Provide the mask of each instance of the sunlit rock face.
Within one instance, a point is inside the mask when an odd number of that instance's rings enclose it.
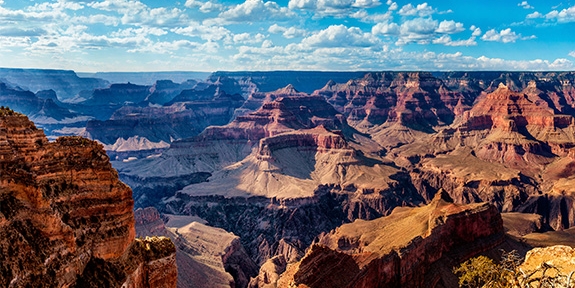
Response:
[[[247,254],[238,236],[219,228],[215,228],[204,224],[205,220],[195,217],[175,215],[160,215],[156,209],[152,207],[135,210],[136,232],[139,237],[158,235],[169,237],[176,244],[176,262],[179,269],[177,287],[185,288],[246,287],[250,279],[257,274],[257,267]]]
[[[133,204],[130,188],[121,182],[100,144],[80,137],[64,137],[49,143],[43,132],[24,116],[7,109],[0,109],[0,195],[1,199],[0,212],[0,249],[1,253],[0,280],[3,286],[68,287],[101,280],[113,286],[119,286],[133,274],[138,266],[145,265],[140,269],[148,269],[146,265],[159,266],[176,271],[170,258],[174,256],[174,246],[168,241],[157,239],[142,245],[135,243]],[[138,277],[141,284],[134,284],[129,287],[147,287],[154,276],[146,274]],[[115,265],[123,268],[115,273],[119,276],[112,280],[99,269],[106,270]],[[149,244],[159,250],[151,254],[140,250]]]
[[[442,281],[442,273],[438,273],[434,264],[452,249],[465,249],[465,254],[460,261],[471,255],[483,252],[503,242],[503,227],[501,217],[494,206],[487,204],[455,205],[445,192],[439,192],[429,205],[415,208],[397,208],[391,215],[369,221],[357,221],[342,226],[322,236],[307,252],[300,262],[288,267],[277,283],[278,287],[424,287],[433,287]]]

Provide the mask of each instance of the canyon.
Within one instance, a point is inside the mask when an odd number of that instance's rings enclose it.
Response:
[[[158,79],[152,84],[116,83],[79,92],[75,101],[61,99],[56,89],[31,93],[8,83],[0,87],[0,105],[44,108],[19,111],[39,119],[36,115],[53,115],[56,124],[41,124],[52,140],[61,135],[82,135],[101,142],[123,182],[132,188],[136,215],[136,232],[139,237],[161,235],[175,242],[172,260],[179,266],[178,287],[205,287],[198,278],[207,277],[218,287],[313,287],[330,282],[333,287],[371,287],[378,284],[417,287],[426,280],[438,287],[453,287],[455,277],[450,271],[454,265],[476,255],[487,254],[496,258],[498,248],[519,250],[524,255],[531,247],[572,243],[575,218],[573,182],[575,178],[575,72],[313,72],[277,71],[273,72],[214,72],[206,80],[190,79],[180,83]],[[46,148],[65,140],[41,141]],[[405,233],[391,222],[414,228]],[[84,120],[65,125],[62,120],[75,118]]]
[[[0,108],[0,165],[1,169],[0,208],[0,249],[2,257],[0,264],[0,285],[4,287],[120,287],[175,287],[177,271],[175,263],[175,246],[168,238],[157,238],[135,239],[135,227],[131,189],[120,181],[101,145],[88,139],[77,137],[64,137],[52,142],[23,115],[6,108]]]

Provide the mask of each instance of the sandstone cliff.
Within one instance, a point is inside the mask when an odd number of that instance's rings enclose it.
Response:
[[[450,250],[479,241],[483,242],[483,251],[498,245],[503,240],[503,229],[501,217],[494,206],[488,204],[454,205],[446,192],[439,192],[428,206],[413,208],[398,208],[389,216],[370,221],[357,220],[353,223],[346,224],[323,236],[311,247],[301,261],[288,267],[286,271],[278,281],[278,287],[433,287],[442,281],[441,274],[431,272],[432,265]],[[483,252],[479,251],[467,251],[468,255],[461,255],[463,261],[469,254]]]
[[[187,216],[167,215],[162,219],[155,208],[150,207],[143,209],[135,210],[136,232],[139,237],[154,235],[160,235],[168,237],[176,244],[176,262],[179,269],[177,287],[184,288],[246,287],[250,278],[257,274],[257,267],[249,257],[239,240],[237,236],[222,229],[211,227],[200,223],[201,219]]]
[[[93,286],[97,282],[119,287],[124,283],[130,287],[170,287],[171,283],[175,284],[174,246],[169,240],[155,239],[134,242],[135,231],[131,190],[120,181],[101,145],[80,137],[61,137],[55,142],[48,142],[42,131],[38,129],[24,116],[7,109],[0,109],[0,239],[0,285],[4,287],[54,287]],[[159,267],[166,270],[167,275],[158,274],[155,270]]]

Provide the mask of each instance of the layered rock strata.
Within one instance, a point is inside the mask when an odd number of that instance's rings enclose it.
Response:
[[[150,207],[143,209],[135,210],[136,232],[139,237],[154,235],[160,235],[168,237],[176,244],[176,262],[181,272],[178,276],[178,287],[183,288],[194,287],[204,287],[208,288],[219,287],[246,287],[250,278],[256,275],[257,267],[249,257],[240,242],[238,237],[221,229],[210,227],[199,222],[201,219],[187,216],[165,215],[163,220],[155,208]]]
[[[0,109],[0,236],[0,258],[0,285],[6,287],[70,287],[100,281],[120,286],[124,283],[134,283],[129,287],[167,287],[176,280],[168,277],[160,283],[157,279],[164,276],[153,274],[156,267],[173,271],[167,275],[175,276],[177,272],[173,266],[174,246],[168,241],[157,239],[134,242],[135,231],[131,190],[120,181],[100,144],[80,137],[64,137],[50,143],[39,129],[23,115],[8,109]],[[123,268],[110,274],[108,269],[92,268],[118,265]],[[154,254],[141,250],[150,246]]]
[[[484,240],[483,252],[503,242],[503,229],[501,217],[494,206],[486,203],[466,205],[454,205],[446,192],[439,192],[428,206],[413,208],[398,208],[389,216],[369,221],[358,221],[344,225],[329,233],[322,236],[307,252],[300,262],[289,267],[276,284],[280,287],[433,287],[441,281],[440,275],[428,275],[432,264],[442,258],[445,253],[460,246]],[[468,255],[482,251],[468,251]]]

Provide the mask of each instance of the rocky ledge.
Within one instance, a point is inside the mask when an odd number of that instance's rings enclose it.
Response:
[[[135,241],[133,203],[131,190],[119,180],[102,146],[96,142],[79,137],[64,137],[49,143],[42,130],[38,129],[23,115],[8,109],[0,109],[0,287],[97,287],[119,287],[125,284],[129,287],[176,287],[175,248],[169,240],[153,238]],[[165,274],[159,275],[155,270],[163,270]]]
[[[415,208],[397,208],[388,216],[369,221],[357,220],[352,223],[343,225],[329,233],[319,237],[319,241],[313,244],[301,261],[288,267],[277,283],[281,287],[433,287],[441,281],[441,273],[430,273],[434,263],[442,258],[448,252],[464,245],[481,242],[476,252],[465,248],[465,253],[459,253],[460,261],[499,245],[504,239],[502,220],[495,207],[486,203],[463,205],[453,204],[447,193],[440,191],[429,205]]]

